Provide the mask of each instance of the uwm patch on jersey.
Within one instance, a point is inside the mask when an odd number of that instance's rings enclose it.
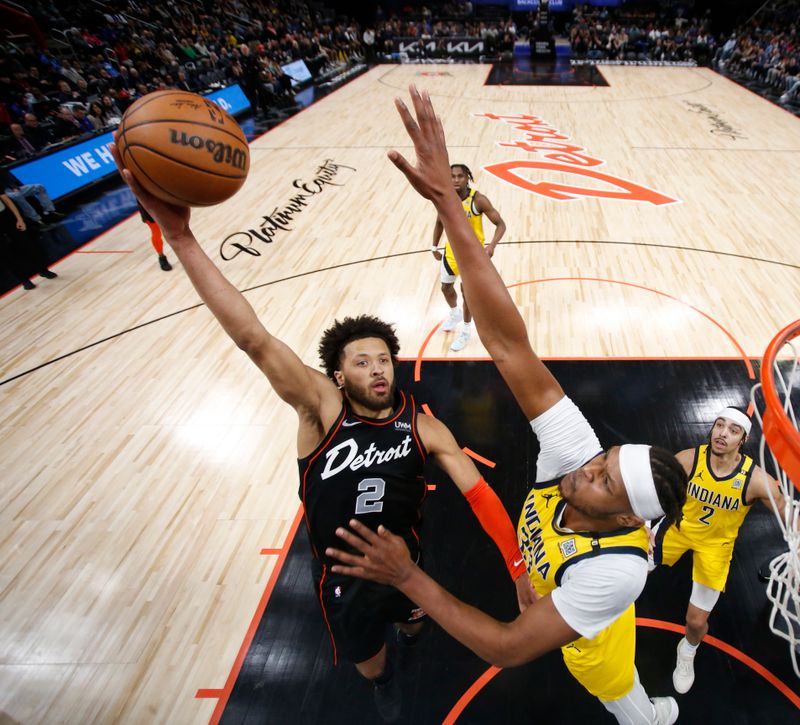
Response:
[[[305,511],[305,518],[314,555],[324,560],[326,547],[342,547],[342,540],[334,534],[337,527],[344,526],[355,517],[375,530],[380,523],[405,539],[412,553],[418,552],[419,540],[417,532],[421,519],[421,505],[426,493],[423,470],[426,454],[418,435],[416,425],[417,408],[413,397],[400,391],[392,414],[384,419],[370,419],[356,415],[346,400],[337,419],[318,448],[307,457],[299,460],[300,478],[300,495]]]

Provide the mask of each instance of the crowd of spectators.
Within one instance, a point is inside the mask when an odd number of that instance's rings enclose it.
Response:
[[[778,14],[760,14],[733,32],[718,49],[713,61],[718,69],[729,74],[759,83],[779,96],[780,103],[795,104],[800,102],[800,26],[800,5],[796,2],[783,6]]]
[[[436,7],[403,8],[402,17],[385,15],[378,5],[373,21],[363,24],[336,17],[332,11],[302,0],[205,0],[191,3],[180,0],[152,3],[123,0],[113,5],[34,0],[26,7],[51,38],[47,49],[33,42],[0,44],[0,123],[5,131],[0,137],[0,150],[6,162],[28,158],[50,146],[117,125],[123,113],[136,99],[154,90],[173,89],[201,91],[238,82],[259,114],[278,115],[294,106],[293,82],[281,66],[302,59],[315,79],[332,65],[364,60],[371,62],[397,57],[398,38],[432,40],[443,54],[447,39],[468,37],[483,39],[487,56],[511,51],[518,34],[513,19],[477,20],[470,0],[452,0]]]
[[[449,40],[482,39],[485,57],[511,57],[517,41],[530,39],[545,21],[538,15],[477,12],[470,0],[447,0],[439,5],[407,7],[387,17],[380,6],[364,25],[336,14],[313,0],[166,0],[157,4],[138,0],[92,0],[29,0],[23,6],[37,21],[28,37],[5,28],[0,45],[0,191],[8,201],[0,205],[0,214],[21,214],[27,226],[15,223],[0,235],[0,249],[13,272],[7,253],[16,233],[21,247],[37,251],[41,274],[50,277],[37,241],[39,231],[59,224],[60,215],[42,184],[22,185],[2,167],[54,147],[116,126],[127,108],[139,98],[155,90],[172,89],[201,92],[238,82],[256,113],[269,123],[296,110],[293,82],[283,67],[302,59],[315,81],[341,71],[346,64],[403,59],[399,40],[420,40],[418,54],[434,58],[451,55]],[[710,30],[710,17],[685,18],[668,3],[626,4],[619,8],[576,5],[571,16],[548,16],[552,28],[570,40],[572,58],[617,61],[712,62],[723,72],[768,88],[793,110],[800,108],[800,53],[797,34],[800,0],[767,5],[755,17],[718,42]],[[21,273],[15,274],[28,290],[35,285]]]
[[[104,11],[97,5],[40,1],[31,3],[29,10],[57,41],[44,50],[33,42],[0,44],[0,122],[6,130],[2,151],[7,161],[30,157],[49,145],[117,125],[124,111],[138,98],[154,90],[172,89],[199,91],[239,82],[257,112],[267,115],[294,106],[293,84],[281,66],[302,59],[314,78],[333,63],[359,57],[363,46],[355,25],[334,21],[334,16],[298,0],[220,0],[189,3],[171,0],[165,3],[147,3],[125,0]]]
[[[712,56],[717,42],[709,29],[709,17],[687,19],[680,15],[659,15],[651,10],[636,11],[628,8],[612,9],[594,6],[576,6],[568,30],[573,57],[594,60],[666,61],[671,62],[693,61],[703,63]]]
[[[33,42],[0,44],[0,150],[7,161],[27,158],[56,143],[115,126],[128,106],[144,94],[167,87],[199,92],[238,81],[257,112],[268,117],[294,107],[293,83],[281,66],[302,59],[315,79],[334,64],[365,60],[371,62],[398,56],[399,38],[422,40],[434,58],[452,38],[482,38],[487,57],[512,52],[515,41],[526,38],[539,21],[535,13],[526,17],[520,29],[512,17],[480,18],[468,0],[452,0],[440,6],[409,8],[387,17],[378,5],[373,21],[361,25],[305,0],[167,0],[166,4],[121,0],[114,7],[71,1],[33,0],[28,9],[55,42],[46,49]],[[800,95],[800,60],[797,43],[797,6],[795,2],[792,16],[775,19],[779,32],[752,20],[720,45],[709,30],[709,19],[658,15],[656,11],[627,6],[616,9],[578,4],[563,31],[570,41],[573,57],[594,60],[681,61],[707,62],[711,57],[728,70],[761,80],[792,99]]]
[[[584,5],[576,5],[562,33],[570,40],[572,58],[595,60],[627,60],[708,63],[716,48],[716,39],[709,29],[709,16],[686,19],[679,13],[658,13],[650,7],[625,6],[618,8]],[[518,13],[519,25],[512,16],[489,19],[475,17],[471,2],[442,6],[433,12],[425,6],[401,18],[395,17],[384,19],[379,12],[376,24],[374,46],[379,57],[391,58],[398,48],[396,38],[411,38],[436,42],[438,50],[443,50],[446,39],[456,37],[480,38],[484,41],[486,57],[494,57],[512,52],[516,41],[529,39],[540,23],[539,13],[534,12],[523,16]],[[563,15],[550,13],[549,23],[560,35]],[[435,51],[427,55],[437,56]]]
[[[485,55],[492,56],[507,52],[511,52],[518,33],[514,20],[509,17],[491,20],[479,19],[455,8],[450,10],[453,14],[435,15],[424,5],[418,13],[402,18],[394,16],[388,19],[377,18],[375,32],[378,57],[391,58],[398,50],[397,38],[432,41],[436,44],[436,50],[431,55],[445,54],[445,44],[448,39],[459,38],[480,39],[484,41]]]

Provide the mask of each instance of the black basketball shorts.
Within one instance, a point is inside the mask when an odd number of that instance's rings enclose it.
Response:
[[[413,624],[424,621],[427,615],[409,599],[395,588],[368,581],[332,573],[328,565],[322,565],[315,561],[313,574],[315,589],[334,648],[334,665],[340,657],[356,664],[365,661],[378,653],[386,641],[386,626],[391,623],[406,623]]]

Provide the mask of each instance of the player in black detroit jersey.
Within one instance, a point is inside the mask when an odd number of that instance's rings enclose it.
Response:
[[[299,456],[300,492],[313,553],[313,573],[321,607],[332,638],[335,659],[341,656],[353,662],[361,674],[376,682],[377,701],[383,715],[391,719],[400,707],[397,698],[383,698],[384,683],[391,680],[391,668],[386,658],[385,634],[387,623],[395,623],[403,636],[413,638],[421,628],[424,612],[403,595],[389,587],[331,573],[326,549],[339,541],[335,532],[343,517],[356,518],[373,529],[392,521],[417,561],[421,559],[419,540],[420,508],[427,491],[422,467],[430,454],[462,491],[485,529],[496,542],[515,581],[521,609],[533,600],[510,520],[501,503],[444,425],[433,417],[419,414],[413,395],[395,389],[394,368],[399,345],[392,327],[376,318],[366,315],[337,322],[323,334],[319,352],[328,376],[320,376],[321,398],[327,406],[328,390],[335,391],[319,441],[308,454]],[[384,699],[394,700],[394,707],[388,707]]]
[[[351,660],[362,675],[375,683],[376,702],[385,719],[394,719],[400,713],[399,693],[386,657],[385,632],[388,623],[395,623],[410,638],[418,633],[424,613],[394,588],[332,574],[325,549],[336,541],[335,527],[354,517],[374,529],[383,523],[404,538],[416,558],[419,554],[420,505],[426,492],[422,471],[425,458],[430,455],[462,491],[482,525],[497,544],[515,581],[521,608],[532,602],[534,597],[512,524],[503,506],[443,423],[428,415],[419,415],[413,397],[395,389],[394,365],[400,347],[391,325],[366,315],[337,322],[323,334],[320,349],[326,375],[304,364],[295,352],[267,331],[244,296],[230,283],[205,253],[190,230],[190,209],[164,203],[142,189],[121,163],[115,147],[111,147],[123,178],[162,231],[200,296],[236,345],[245,352],[268,379],[277,394],[297,411],[299,420],[297,447],[300,469],[300,491],[313,551],[313,572],[322,611],[333,642],[334,656]]]

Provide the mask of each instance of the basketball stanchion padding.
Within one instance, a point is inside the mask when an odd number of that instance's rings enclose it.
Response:
[[[118,130],[118,147],[123,163],[147,191],[167,202],[184,206],[210,206],[228,199],[242,187],[249,170],[249,147],[244,133],[234,118],[215,103],[196,94],[175,90],[165,90],[151,93],[139,99],[124,114]]]

